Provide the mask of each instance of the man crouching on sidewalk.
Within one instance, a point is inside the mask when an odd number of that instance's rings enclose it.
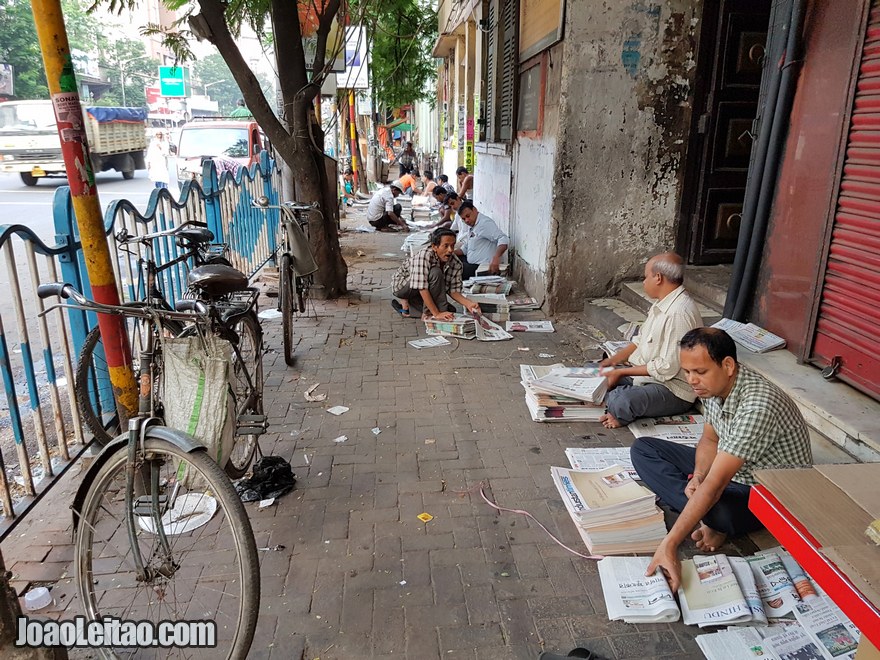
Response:
[[[735,343],[725,331],[705,327],[688,331],[680,341],[680,361],[688,382],[703,403],[705,423],[703,434],[695,448],[655,438],[638,438],[630,449],[633,465],[647,487],[680,515],[656,551],[646,574],[653,574],[658,567],[662,569],[674,593],[680,584],[681,570],[676,551],[689,534],[703,552],[716,552],[729,536],[741,535],[762,528],[761,522],[748,510],[749,491],[756,482],[754,470],[812,465],[811,445],[806,424],[794,401],[778,387],[737,360]]]
[[[479,304],[463,296],[462,264],[454,254],[456,234],[448,229],[439,229],[431,234],[431,243],[415,253],[402,264],[392,279],[392,291],[396,299],[392,301],[392,306],[402,317],[411,317],[413,309],[423,312],[423,316],[431,316],[439,320],[452,320],[454,308],[448,303],[447,296],[459,303],[467,310],[476,313],[480,312]]]

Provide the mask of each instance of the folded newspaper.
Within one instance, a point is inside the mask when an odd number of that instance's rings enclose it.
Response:
[[[704,424],[704,419],[702,415],[678,415],[651,419],[647,418],[636,420],[627,426],[635,437],[653,437],[687,445],[697,443],[702,435]]]
[[[598,404],[602,402],[607,390],[607,379],[599,373],[599,367],[563,367],[555,369],[546,375],[530,381],[529,385],[538,392],[561,395],[588,402]]]
[[[752,352],[763,353],[784,347],[786,343],[784,339],[762,328],[751,323],[742,323],[724,318],[711,326],[728,332],[734,341]]]
[[[631,623],[667,623],[677,621],[680,617],[680,612],[666,580],[659,568],[650,576],[644,576],[652,558],[646,557],[606,557],[597,563],[609,619]]]
[[[506,330],[510,332],[533,332],[550,333],[555,332],[553,325],[551,321],[542,320],[540,321],[506,321]]]
[[[604,470],[616,465],[622,467],[632,479],[640,480],[640,478],[632,464],[629,448],[566,448],[565,453],[573,469],[594,472]]]

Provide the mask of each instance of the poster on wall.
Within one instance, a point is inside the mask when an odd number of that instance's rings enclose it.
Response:
[[[564,32],[564,22],[565,0],[520,0],[521,4],[520,19],[519,52],[519,62],[521,63],[562,40]]]

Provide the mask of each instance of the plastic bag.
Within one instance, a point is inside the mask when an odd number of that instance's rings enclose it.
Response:
[[[239,494],[243,502],[248,502],[280,497],[294,488],[295,479],[289,462],[278,456],[264,456],[254,464],[251,477],[238,481],[235,485],[236,490]]]

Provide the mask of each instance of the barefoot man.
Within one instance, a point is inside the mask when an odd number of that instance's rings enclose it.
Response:
[[[703,400],[705,428],[696,448],[650,437],[637,439],[631,449],[632,463],[648,488],[680,515],[656,551],[646,574],[651,574],[660,566],[674,591],[679,587],[681,574],[677,548],[690,535],[702,552],[717,552],[729,536],[736,536],[761,528],[761,522],[747,509],[750,489],[756,482],[753,472],[759,469],[806,466],[813,464],[807,425],[792,399],[775,385],[737,361],[735,344],[726,332],[713,328],[699,328],[686,333],[680,342],[681,364],[696,395]]]
[[[698,308],[683,286],[684,276],[683,259],[673,252],[653,256],[645,265],[643,286],[646,294],[656,301],[650,309],[640,332],[629,345],[602,362],[602,367],[616,367],[628,361],[629,365],[605,371],[609,389],[605,402],[607,411],[599,420],[607,428],[618,428],[642,417],[659,417],[682,414],[691,408],[696,397],[688,384],[680,367],[678,342],[686,332],[703,325]]]

